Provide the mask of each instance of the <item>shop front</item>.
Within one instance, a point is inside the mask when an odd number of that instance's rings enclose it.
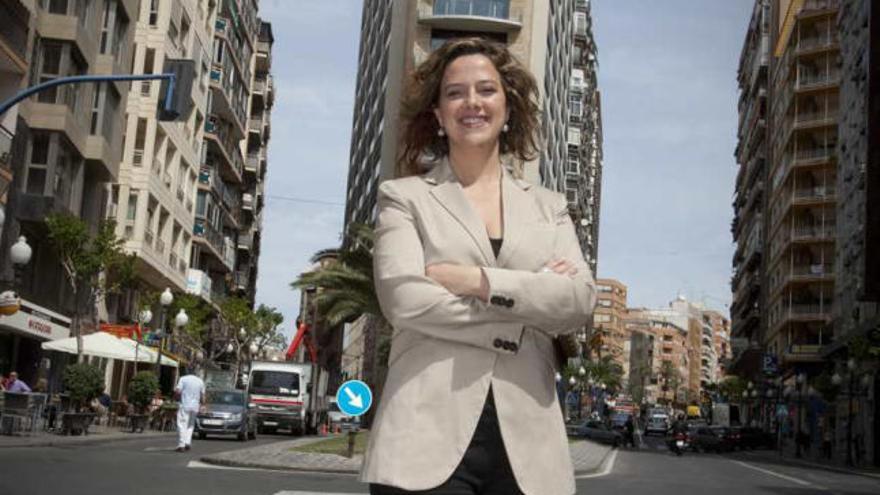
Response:
[[[43,353],[40,344],[44,342],[66,338],[70,336],[70,320],[71,319],[23,299],[19,311],[11,315],[0,315],[0,372],[5,376],[11,371],[18,371],[20,379],[32,387],[36,384],[40,369]]]

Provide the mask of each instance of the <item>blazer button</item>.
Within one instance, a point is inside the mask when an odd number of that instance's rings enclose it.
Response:
[[[503,343],[501,339],[500,338],[496,338],[493,343],[494,347],[497,348],[501,348],[503,345]]]
[[[504,305],[505,303],[505,298],[495,295],[497,296],[492,296],[490,300],[491,303],[497,305]]]
[[[506,300],[506,305],[509,309],[510,308],[514,306],[514,300],[509,298],[507,299]]]
[[[506,350],[511,350],[511,342],[507,341],[504,341],[503,344],[503,349]]]
[[[513,342],[510,342],[509,350],[515,353],[516,352],[518,351],[518,347],[517,343]]]

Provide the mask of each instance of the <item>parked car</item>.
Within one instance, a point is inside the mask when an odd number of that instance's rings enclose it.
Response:
[[[628,413],[615,413],[611,418],[611,425],[612,429],[620,431],[624,431],[627,421],[632,418],[635,425],[635,421],[632,415]]]
[[[215,435],[234,435],[241,441],[256,438],[257,426],[255,414],[249,409],[246,394],[240,390],[211,390],[206,393],[206,408],[196,416],[195,433],[199,439],[205,439],[208,434]]]
[[[732,448],[729,428],[722,427],[697,426],[692,436],[691,445],[695,451],[712,451],[720,453],[730,451]]]
[[[667,415],[655,414],[648,419],[645,429],[645,436],[649,436],[652,434],[659,434],[662,436],[666,434],[670,427],[669,419]]]
[[[335,397],[329,398],[328,409],[328,414],[330,422],[331,431],[336,431],[337,427],[342,431],[352,430],[357,432],[360,428],[360,418],[350,416],[342,412],[339,408]]]
[[[773,449],[776,445],[776,436],[774,433],[766,432],[759,428],[749,427],[739,428],[739,446],[743,449]]]
[[[610,444],[616,447],[623,443],[623,435],[620,431],[614,430],[600,421],[594,420],[588,420],[583,422],[567,425],[567,432],[570,437],[585,438]]]

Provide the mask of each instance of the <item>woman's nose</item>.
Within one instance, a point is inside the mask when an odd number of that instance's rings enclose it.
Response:
[[[478,97],[478,93],[475,88],[472,88],[468,91],[466,101],[467,105],[472,107],[478,105],[479,101]]]

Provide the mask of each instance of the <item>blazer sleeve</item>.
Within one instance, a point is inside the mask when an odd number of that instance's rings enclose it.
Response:
[[[396,189],[394,181],[385,181],[379,185],[377,200],[378,218],[374,231],[375,237],[373,253],[374,283],[382,312],[394,328],[405,331],[415,331],[430,337],[479,347],[500,353],[513,354],[517,352],[524,324],[497,314],[478,298],[454,294],[425,274],[424,251],[413,215],[407,201]]]
[[[568,212],[567,201],[564,195],[558,193],[554,205],[556,228],[554,255],[571,261],[578,270],[575,276],[561,274],[536,272],[490,267],[482,267],[489,284],[489,305],[492,311],[504,315],[509,318],[543,330],[551,334],[562,334],[574,332],[589,321],[596,303],[596,287],[590,268],[584,259],[571,217]]]

